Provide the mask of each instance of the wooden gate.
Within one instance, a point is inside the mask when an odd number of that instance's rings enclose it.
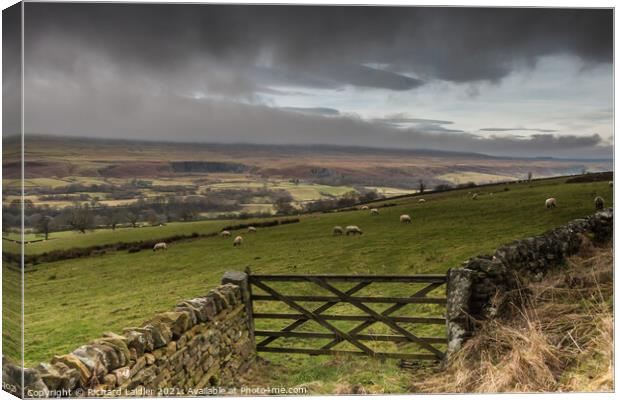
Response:
[[[444,353],[437,345],[446,344],[446,337],[420,337],[399,324],[436,324],[445,325],[444,311],[441,317],[415,316],[416,315],[394,316],[395,312],[410,304],[437,304],[445,311],[446,297],[427,297],[428,293],[446,285],[446,275],[269,275],[249,273],[253,317],[256,322],[261,319],[280,320],[284,319],[293,321],[280,330],[255,330],[258,352],[297,353],[313,355],[325,355],[348,354],[385,358],[438,360],[443,358]],[[355,296],[356,293],[374,283],[423,284],[409,295],[400,297]],[[271,344],[280,338],[331,339],[331,341],[316,348],[278,347]],[[416,353],[376,351],[363,342],[367,341],[392,342],[399,344],[415,344],[421,351]],[[329,295],[297,295],[283,294],[281,289],[274,289],[274,282],[291,287],[302,282],[315,284],[318,290]],[[263,312],[257,308],[257,302],[281,302],[297,313]],[[358,315],[329,314],[324,312],[345,302],[363,313]],[[361,333],[375,323],[384,323],[393,334]],[[309,321],[313,321],[326,330],[322,332],[311,332],[297,330]],[[344,329],[336,327],[334,321],[357,321],[353,328]],[[336,350],[332,348],[346,341],[356,348],[353,350]],[[366,304],[383,303],[391,305],[381,311],[377,311]],[[342,285],[348,282],[353,285],[347,290],[338,289],[334,284]],[[309,307],[299,303],[323,303],[316,307]]]

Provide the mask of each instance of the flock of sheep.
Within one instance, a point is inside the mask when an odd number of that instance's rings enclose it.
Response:
[[[334,226],[331,233],[335,236],[343,235],[346,234],[347,236],[352,235],[360,235],[364,232],[356,225],[348,225],[344,229],[340,226]],[[374,216],[379,215],[379,210],[376,208],[370,208],[365,205],[359,208],[362,210],[370,210],[370,214]],[[412,223],[410,215],[406,214],[400,215],[399,220],[402,223]],[[420,203],[424,203],[427,201],[424,199],[419,199],[418,202]]]
[[[239,235],[234,238],[233,243],[233,247],[237,247],[242,245],[243,241],[243,236]],[[231,232],[227,230],[224,230],[220,232],[220,236],[225,237],[229,237],[231,236]],[[248,228],[248,233],[256,233],[257,231],[256,227],[251,226],[249,227]]]
[[[356,225],[349,225],[344,228],[340,226],[334,226],[331,233],[335,236],[348,235],[362,235],[363,231]],[[604,199],[597,195],[594,200],[595,208],[597,210],[602,210],[604,207]],[[545,200],[545,207],[549,209],[557,207],[557,200],[552,197]],[[375,208],[370,208],[366,205],[362,205],[359,210],[370,210],[370,215],[375,216],[379,215],[379,209]],[[159,242],[153,246],[153,251],[163,250],[167,250],[167,244],[164,242]],[[412,221],[410,215],[406,214],[402,214],[399,218],[400,223],[411,223]],[[241,246],[243,242],[243,237],[239,235],[233,239],[233,247]],[[220,236],[225,237],[231,237],[231,232],[227,230],[220,231]],[[248,229],[248,233],[256,233],[257,229],[251,225]],[[478,199],[479,193],[474,193],[471,197],[473,201]],[[420,198],[417,203],[425,203],[426,199]],[[610,181],[608,186],[613,187],[613,181]]]
[[[595,209],[598,210],[602,210],[604,207],[604,199],[600,196],[596,196],[594,199]],[[554,198],[550,198],[546,199],[545,204],[546,208],[556,208],[557,206],[557,200]],[[613,188],[613,181],[609,181],[609,186]]]
[[[164,242],[160,242],[156,244],[155,244],[153,248],[153,251],[163,250],[167,250],[167,244]],[[234,238],[233,243],[233,247],[237,247],[242,245],[243,241],[243,236],[239,235]],[[231,232],[227,230],[223,230],[218,234],[222,237],[229,237],[231,236]],[[248,233],[256,233],[257,229],[255,227],[251,226],[249,227],[248,228]]]

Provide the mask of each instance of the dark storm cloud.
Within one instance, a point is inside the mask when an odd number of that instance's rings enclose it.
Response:
[[[311,96],[334,96],[325,104],[355,110],[355,99],[336,97],[347,85],[396,92],[414,90],[436,80],[459,82],[497,81],[517,68],[531,67],[541,55],[571,54],[587,64],[612,62],[612,14],[611,10],[440,8],[332,7],[224,5],[82,3],[29,3],[25,4],[28,21],[25,32],[26,82],[26,132],[179,141],[331,144],[420,148],[512,154],[603,154],[611,149],[596,136],[583,138],[557,135],[536,135],[530,138],[485,137],[446,127],[451,121],[393,116],[380,120],[369,120],[325,107],[286,109],[299,93]],[[270,108],[264,94],[294,98],[289,105],[282,101]]]
[[[480,131],[499,132],[521,131],[528,131],[533,132],[548,133],[557,132],[557,130],[550,129],[532,128],[481,128]]]
[[[313,87],[337,86],[342,84],[398,90],[408,90],[421,86],[425,80],[440,79],[461,82],[501,79],[518,65],[531,65],[539,56],[563,53],[573,54],[590,63],[612,62],[612,12],[607,10],[443,8],[260,6],[242,5],[84,4],[28,3],[26,7],[30,23],[27,32],[28,54],[33,62],[44,63],[43,67],[72,71],[80,52],[86,50],[125,68],[139,68],[145,74],[156,72],[167,75],[184,70],[192,59],[226,60],[230,71],[250,82],[262,73],[253,68],[264,62],[276,68],[290,81]],[[255,90],[249,83],[242,90]]]
[[[2,69],[2,107],[3,113],[2,122],[3,136],[21,134],[21,65],[21,4],[19,3],[2,11],[2,54],[3,58]]]
[[[53,86],[33,89],[26,98],[26,110],[37,117],[27,121],[27,132],[97,137],[124,138],[144,138],[152,140],[240,143],[302,144],[324,144],[432,149],[477,152],[501,155],[558,155],[586,157],[609,157],[611,146],[603,143],[599,135],[580,137],[567,135],[539,134],[530,138],[484,137],[468,133],[442,132],[434,128],[430,131],[420,127],[396,128],[383,123],[341,114],[326,116],[316,112],[302,112],[259,105],[209,99],[197,99],[178,97],[144,96],[128,84],[124,89],[100,87],[89,90],[90,98],[82,97],[83,92],[67,84],[68,90],[51,102],[43,100],[53,97],[56,91]]]

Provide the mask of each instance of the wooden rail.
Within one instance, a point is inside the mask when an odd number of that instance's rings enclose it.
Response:
[[[446,337],[420,337],[401,326],[400,323],[419,324],[445,324],[446,320],[442,317],[412,316],[393,316],[392,314],[409,304],[425,304],[446,305],[446,297],[426,297],[429,293],[446,284],[446,275],[260,275],[252,274],[248,272],[250,286],[261,290],[267,294],[251,294],[252,314],[253,319],[286,319],[294,321],[278,331],[270,330],[254,330],[254,336],[265,338],[257,344],[257,351],[264,352],[324,355],[350,354],[386,358],[439,360],[445,355],[436,345],[446,343]],[[407,297],[369,296],[353,296],[373,283],[420,283],[425,285]],[[285,295],[271,286],[269,282],[300,283],[312,283],[323,291],[327,291],[331,295]],[[331,339],[319,348],[295,348],[268,346],[273,342],[281,338],[318,339]],[[374,351],[366,342],[391,342],[399,344],[416,344],[425,353],[385,352]],[[254,301],[281,302],[298,313],[275,313],[255,312]],[[337,304],[348,304],[361,311],[363,315],[322,314]],[[378,334],[361,332],[376,323],[381,323],[389,328],[394,334]],[[325,332],[312,332],[295,330],[311,320],[323,328]],[[357,321],[361,323],[346,331],[333,325],[330,321]],[[386,303],[392,305],[379,313],[365,304],[368,303]],[[333,286],[330,282],[349,282],[357,284],[344,291]],[[357,350],[337,350],[332,348],[344,342],[353,345]],[[309,308],[299,303],[317,302],[324,303],[316,308]]]

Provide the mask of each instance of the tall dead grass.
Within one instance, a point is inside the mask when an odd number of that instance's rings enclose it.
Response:
[[[613,284],[613,251],[610,247],[596,250],[569,260],[566,268],[550,274],[541,282],[528,285],[529,296],[522,298],[520,308],[511,303],[498,305],[503,311],[500,318],[484,322],[482,327],[455,356],[444,371],[432,375],[413,386],[412,391],[439,393],[597,391],[613,391],[613,315],[612,306]]]

